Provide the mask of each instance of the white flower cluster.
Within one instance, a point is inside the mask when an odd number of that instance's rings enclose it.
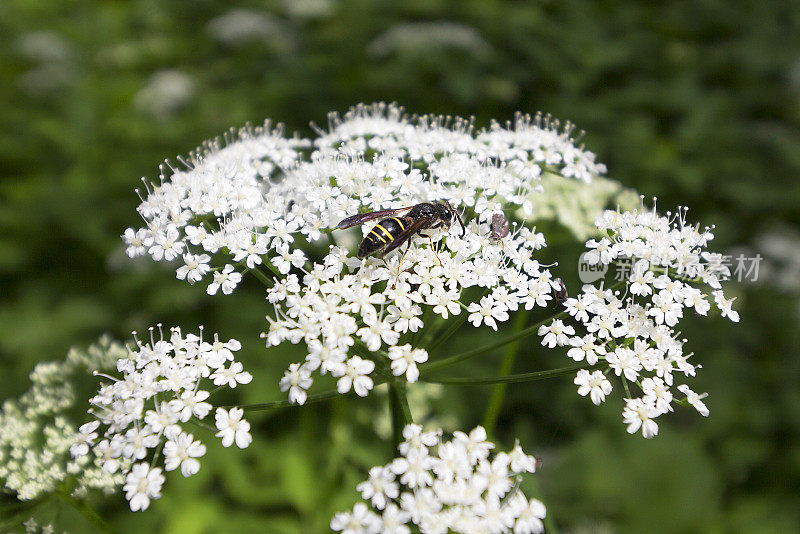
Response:
[[[479,426],[467,434],[455,431],[452,441],[442,441],[441,431],[423,432],[420,426],[412,424],[403,429],[404,442],[399,445],[400,456],[387,465],[372,467],[367,480],[358,485],[357,489],[378,513],[363,502],[356,504],[351,512],[339,513],[331,520],[331,529],[349,534],[369,533],[408,534],[413,531],[409,525],[414,525],[424,534],[512,532],[522,534],[543,532],[544,505],[536,499],[527,499],[519,488],[522,474],[535,472],[537,459],[524,453],[518,443],[510,453],[501,452],[489,457],[494,444],[486,440],[486,431]]]
[[[155,340],[151,328],[151,343],[145,344],[138,340],[136,350],[130,350],[116,361],[117,371],[123,375],[118,379],[102,374],[114,382],[101,385],[98,394],[89,401],[96,407],[90,411],[98,420],[82,425],[69,450],[74,457],[81,458],[94,452],[95,462],[107,473],[117,473],[124,478],[124,491],[133,511],[147,509],[151,499],[158,499],[164,479],[161,467],[154,467],[159,455],[163,453],[164,469],[168,472],[179,468],[185,478],[197,473],[200,467],[198,459],[206,453],[206,447],[190,433],[185,432],[181,425],[193,419],[202,420],[212,411],[212,405],[207,401],[211,393],[200,386],[206,378],[219,387],[250,383],[252,378],[234,358],[233,352],[242,348],[237,340],[221,341],[215,335],[213,343],[203,340],[202,335],[188,334],[184,336],[179,328],[172,328],[168,339]],[[250,424],[242,418],[243,410],[218,408],[215,413],[217,434],[226,448],[235,442],[238,447],[245,448],[251,443]],[[98,441],[100,423],[104,426],[102,438]]]
[[[613,389],[607,375],[611,372],[620,378],[627,394],[623,417],[629,433],[641,432],[646,439],[658,433],[657,417],[673,410],[675,375],[694,376],[699,366],[690,363],[691,354],[684,353],[684,341],[674,329],[683,315],[684,308],[692,308],[698,315],[706,315],[711,308],[710,297],[725,316],[737,323],[739,317],[721,291],[719,279],[729,274],[720,254],[704,251],[713,236],[710,229],[687,225],[684,212],[660,218],[655,211],[632,212],[606,211],[595,223],[607,237],[586,242],[589,252],[584,256],[589,263],[607,265],[616,262],[632,262],[630,272],[623,271],[624,293],[587,284],[579,297],[566,299],[565,308],[581,333],[576,335],[576,328],[557,319],[539,329],[543,346],[569,346],[568,357],[592,365],[604,360],[609,370],[580,370],[575,380],[580,396],[589,395],[594,404],[599,405]],[[696,394],[684,383],[675,388],[685,396],[683,400],[706,417],[709,412],[702,400],[705,396]],[[635,397],[630,389],[637,386],[641,394]]]
[[[401,337],[423,329],[426,309],[443,319],[466,312],[471,323],[477,327],[484,324],[497,331],[497,323],[508,320],[510,311],[546,305],[555,286],[549,271],[533,259],[533,252],[545,244],[543,236],[524,227],[518,228],[501,242],[492,241],[488,223],[473,223],[463,239],[453,235],[446,237],[447,247],[437,252],[432,248],[412,247],[404,257],[392,256],[385,260],[348,258],[346,249],[333,246],[322,264],[300,278],[293,273],[268,290],[268,299],[276,306],[276,319],[269,318],[270,329],[264,335],[270,347],[287,340],[293,343],[304,342],[309,351],[304,362],[292,364],[281,381],[281,391],[288,391],[290,401],[302,404],[313,381],[312,372],[329,373],[338,378],[337,387],[340,394],[352,390],[364,397],[375,383],[370,376],[376,368],[376,362],[366,358],[366,353],[380,353],[383,359],[374,358],[395,376],[404,376],[408,382],[416,382],[419,375],[418,365],[428,361],[427,350],[400,343]],[[465,288],[482,287],[483,293],[478,302],[464,303]],[[351,354],[361,350],[363,357]]]
[[[513,126],[494,123],[488,130],[473,134],[470,121],[437,117],[407,118],[399,107],[379,104],[356,107],[343,117],[332,114],[330,131],[315,139],[316,149],[300,164],[303,149],[310,146],[310,140],[284,138],[279,130],[264,128],[242,130],[223,147],[219,142],[209,143],[196,152],[182,168],[167,176],[162,172],[159,184],[148,185],[147,196],[137,209],[147,224],[143,229],[128,228],[123,235],[129,257],[149,254],[155,261],[183,259],[176,276],[195,284],[211,275],[208,293],[231,293],[241,280],[240,270],[256,269],[264,263],[274,272],[285,275],[292,269],[306,266],[307,241],[315,241],[344,218],[364,210],[390,209],[425,201],[448,201],[458,209],[471,209],[485,222],[506,205],[522,207],[527,217],[533,212],[529,192],[540,190],[540,175],[545,171],[586,181],[606,170],[594,161],[594,154],[576,146],[571,137],[572,127],[541,117],[518,116]]]
[[[71,459],[69,452],[77,427],[70,419],[68,411],[81,404],[79,393],[73,383],[80,383],[80,377],[92,371],[112,368],[117,359],[126,353],[126,348],[108,338],[103,338],[85,351],[72,349],[65,360],[37,364],[30,376],[32,387],[18,399],[5,401],[0,412],[0,478],[6,489],[15,492],[20,500],[31,500],[58,489],[69,477],[74,478],[76,484],[70,488],[75,495],[82,495],[91,488],[109,491],[121,482],[121,477],[104,471],[86,458]]]
[[[211,268],[211,255],[222,254],[226,263],[230,259],[253,268],[269,250],[270,236],[253,233],[272,224],[274,216],[263,196],[276,169],[291,167],[300,157],[299,151],[308,141],[284,138],[281,127],[272,130],[268,121],[263,127],[242,129],[230,135],[237,140],[224,145],[218,140],[208,142],[191,155],[189,161],[181,160],[186,168],[182,170],[170,169],[173,173],[167,177],[163,167],[159,185],[146,183],[147,195],[137,209],[147,225],[139,230],[127,229],[123,236],[130,257],[148,254],[156,261],[183,259],[184,265],[177,270],[177,277],[194,284],[213,272],[213,280],[208,287],[208,293],[213,294],[220,290],[226,294],[230,294],[242,278],[229,262],[218,268]],[[298,229],[290,226],[289,233]],[[283,200],[281,210],[286,208]]]

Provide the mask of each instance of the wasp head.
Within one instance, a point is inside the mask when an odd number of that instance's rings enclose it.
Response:
[[[462,238],[465,234],[465,227],[463,222],[456,210],[446,201],[442,201],[436,204],[437,216],[442,220],[444,224],[448,226],[454,222],[454,220],[458,220],[462,229]]]

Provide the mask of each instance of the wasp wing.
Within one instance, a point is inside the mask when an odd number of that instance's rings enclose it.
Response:
[[[427,217],[423,217],[416,220],[408,227],[397,236],[381,251],[380,256],[383,256],[396,249],[409,239],[416,233],[430,226],[436,218],[435,214]]]
[[[345,229],[376,219],[389,217],[405,210],[411,209],[414,206],[408,206],[401,208],[388,210],[384,210],[360,214],[354,215],[346,218],[339,222],[337,226],[338,229]]]

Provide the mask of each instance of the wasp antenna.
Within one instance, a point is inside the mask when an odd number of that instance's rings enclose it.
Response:
[[[465,227],[465,226],[462,219],[459,214],[456,210],[453,210],[459,222],[462,229],[462,238],[464,237],[466,232]]]

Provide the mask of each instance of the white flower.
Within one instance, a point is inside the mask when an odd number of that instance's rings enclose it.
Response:
[[[641,428],[643,437],[650,438],[658,434],[658,426],[653,419],[657,414],[655,407],[647,404],[641,399],[626,399],[626,405],[623,414],[624,423],[627,424],[627,432],[632,434],[637,432]]]
[[[562,346],[567,345],[571,342],[568,336],[576,334],[572,326],[566,325],[560,320],[556,319],[549,325],[543,325],[538,328],[538,335],[543,336],[542,345],[552,348],[556,346]]]
[[[356,333],[367,346],[370,351],[377,351],[380,347],[382,342],[388,345],[395,345],[399,339],[400,333],[394,330],[388,321],[380,321],[376,315],[368,313],[364,320],[366,326],[358,330]]]
[[[518,440],[517,439],[514,449],[508,454],[510,462],[511,471],[515,473],[524,473],[522,472],[535,473],[537,466],[537,461],[535,457],[525,454]]]
[[[380,532],[383,534],[410,534],[411,530],[406,525],[412,516],[407,512],[403,511],[394,503],[389,503],[381,516],[381,525]]]
[[[337,369],[331,373],[336,377],[341,376],[337,383],[337,388],[338,392],[343,394],[348,392],[352,388],[358,395],[362,397],[366,396],[373,386],[373,381],[367,375],[374,371],[375,363],[369,360],[364,360],[357,356],[354,356],[347,361],[343,369]]]
[[[647,377],[642,380],[641,385],[643,395],[642,399],[645,403],[653,405],[658,413],[665,413],[672,410],[671,403],[673,396],[668,387],[660,377]]]
[[[243,365],[239,362],[234,362],[227,368],[220,368],[214,373],[210,375],[210,377],[215,385],[227,385],[232,388],[234,388],[239,384],[249,384],[252,380],[252,376],[249,372],[243,371]]]
[[[411,448],[404,457],[396,458],[391,464],[391,469],[394,474],[400,477],[400,483],[412,488],[430,486],[433,484],[433,478],[430,471],[435,464],[433,459],[423,449]]]
[[[391,470],[385,467],[376,466],[370,469],[368,480],[359,484],[356,489],[361,493],[363,498],[371,501],[372,505],[379,510],[383,510],[386,506],[388,500],[394,499],[399,496],[399,486],[395,481],[395,477]]]
[[[574,337],[570,339],[570,344],[573,348],[568,351],[567,355],[575,361],[581,361],[586,360],[587,364],[592,365],[596,364],[600,355],[606,355],[605,346],[596,344],[596,339],[591,333],[583,337]]]
[[[494,448],[494,444],[487,441],[487,435],[485,430],[482,426],[478,426],[469,433],[468,435],[460,431],[454,432],[454,437],[453,441],[458,444],[463,446],[469,458],[471,463],[475,463],[479,460],[486,459],[489,455],[489,451]]]
[[[249,432],[250,428],[250,423],[243,419],[243,410],[239,408],[233,408],[228,411],[218,407],[215,414],[216,426],[219,431],[215,435],[221,438],[223,447],[228,447],[235,442],[238,448],[246,448],[252,442],[252,437]]]
[[[640,295],[644,296],[652,294],[652,287],[654,280],[654,274],[649,270],[649,262],[646,260],[639,260],[633,267],[630,279],[631,283],[630,290],[633,295]]]
[[[211,394],[207,391],[201,390],[196,391],[192,390],[187,390],[182,392],[178,398],[170,401],[171,408],[178,414],[181,422],[188,422],[192,416],[202,419],[211,411],[212,407],[210,403],[204,402]]]
[[[223,294],[231,294],[232,292],[241,280],[241,274],[234,271],[233,265],[227,264],[220,273],[220,271],[214,272],[214,281],[207,287],[207,293],[214,296],[221,287]]]
[[[470,304],[467,310],[471,315],[467,318],[474,326],[478,327],[483,323],[497,331],[497,321],[504,321],[508,319],[507,307],[495,301],[491,294],[481,298],[480,305],[476,303]]]
[[[173,439],[168,440],[165,444],[163,451],[165,458],[165,470],[171,471],[180,466],[182,475],[186,477],[196,474],[199,470],[200,464],[195,458],[203,456],[206,451],[205,445],[198,441],[194,441],[192,434],[181,433]]]
[[[592,401],[596,406],[604,401],[606,396],[612,391],[612,384],[605,377],[601,371],[595,371],[590,374],[587,370],[578,370],[576,378],[574,379],[574,383],[579,386],[578,390],[578,394],[582,396],[590,395]]]
[[[611,368],[617,376],[623,375],[628,381],[635,382],[639,376],[639,372],[642,367],[641,361],[637,357],[633,350],[623,347],[619,347],[612,352],[606,355],[606,360]]]
[[[606,171],[591,152],[575,145],[570,126],[520,114],[511,125],[496,124],[478,133],[458,119],[446,125],[432,117],[408,118],[396,106],[358,106],[342,117],[332,116],[329,129],[313,141],[285,135],[269,125],[244,129],[220,142],[205,143],[182,167],[164,166],[164,174],[147,185],[147,194],[137,210],[145,221],[144,229],[127,229],[123,237],[132,256],[148,251],[156,262],[183,255],[185,264],[175,274],[193,284],[214,272],[206,292],[229,294],[237,288],[246,269],[263,279],[261,265],[285,277],[268,290],[267,300],[274,305],[264,337],[270,347],[285,342],[306,344],[308,374],[334,372],[340,389],[366,394],[373,382],[362,372],[355,387],[347,363],[357,342],[373,352],[397,346],[402,334],[420,332],[430,311],[446,320],[468,308],[470,323],[495,329],[522,305],[527,310],[552,302],[551,274],[534,256],[545,244],[544,235],[514,221],[501,241],[492,238],[489,220],[502,213],[532,213],[533,195],[541,191],[543,173],[586,181]],[[324,231],[336,228],[341,220],[357,213],[403,207],[427,202],[450,203],[459,220],[433,221],[438,228],[414,233],[404,254],[355,259],[355,246],[332,246],[326,256],[319,243]],[[203,373],[213,374],[220,381],[220,358],[209,356]],[[462,290],[475,286],[485,289],[478,298],[470,303]],[[361,225],[362,239],[380,221]],[[172,376],[171,385],[181,388],[183,377]],[[347,233],[337,231],[332,237],[347,242]],[[298,387],[284,390],[299,400]]]
[[[706,417],[709,416],[709,411],[702,399],[706,397],[707,393],[701,394],[694,393],[687,385],[683,384],[677,387],[678,390],[685,394],[687,398],[686,400],[702,415]]]
[[[514,499],[509,505],[513,507],[519,507],[517,512],[515,512],[518,516],[513,530],[514,534],[538,534],[544,532],[544,526],[543,521],[546,516],[546,510],[544,504],[540,501],[536,499],[532,499],[526,503],[524,498]]]
[[[591,250],[585,254],[585,261],[591,264],[601,264],[606,265],[610,263],[616,256],[610,240],[606,238],[604,238],[599,241],[593,239],[588,241],[587,240],[586,246]]]
[[[180,241],[178,229],[174,225],[170,225],[163,231],[155,233],[154,243],[148,250],[154,260],[158,261],[162,259],[170,261],[176,258],[182,251],[184,247],[184,243]]]
[[[391,366],[392,371],[395,376],[399,376],[405,373],[408,381],[412,383],[416,382],[419,376],[418,363],[423,363],[428,360],[428,353],[423,349],[413,349],[409,344],[401,346],[392,346],[389,350],[389,357],[392,361]]]
[[[81,426],[75,436],[75,442],[70,447],[70,454],[74,457],[84,456],[88,454],[89,446],[93,444],[98,435],[96,431],[100,423],[94,420],[93,422],[87,423]]]
[[[364,503],[357,503],[354,507],[352,513],[343,512],[337,513],[331,521],[330,527],[334,531],[340,531],[344,534],[367,534],[380,532],[381,524],[381,520],[379,516],[368,509]]]
[[[185,265],[179,268],[176,273],[177,278],[181,280],[185,279],[192,284],[201,280],[204,275],[210,271],[210,267],[208,263],[211,259],[209,255],[205,254],[196,255],[190,254],[184,254],[183,257]]]
[[[735,300],[735,297],[731,299],[726,299],[721,291],[714,291],[713,294],[717,306],[721,311],[723,317],[728,317],[733,322],[739,322],[739,313],[732,309],[732,304]]]
[[[160,491],[165,479],[160,468],[156,467],[152,468],[146,463],[134,464],[126,478],[123,489],[126,493],[126,498],[129,502],[132,511],[146,510],[149,506],[151,499],[156,499],[160,498]]]
[[[313,381],[308,370],[305,365],[301,365],[293,362],[285,373],[279,384],[281,391],[289,391],[289,401],[293,403],[304,404],[307,397],[306,390],[312,385]]]
[[[413,423],[405,426],[402,433],[404,441],[399,444],[398,448],[402,455],[406,455],[411,448],[426,448],[433,447],[440,441],[440,431],[435,431],[423,432],[422,426]]]
[[[135,231],[131,228],[127,228],[122,237],[127,245],[126,254],[131,258],[144,255],[153,243],[153,238],[151,232],[146,227]]]

